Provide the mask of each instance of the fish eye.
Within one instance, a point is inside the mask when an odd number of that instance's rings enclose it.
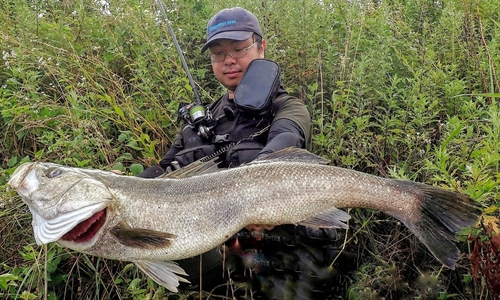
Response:
[[[62,174],[62,170],[58,168],[51,168],[46,171],[46,176],[49,178],[53,178],[61,174]]]

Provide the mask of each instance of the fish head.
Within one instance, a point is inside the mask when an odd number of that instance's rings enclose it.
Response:
[[[69,167],[51,163],[29,162],[21,165],[15,170],[8,183],[9,187],[16,190],[23,200],[28,206],[33,216],[32,223],[37,244],[41,245],[61,240],[75,242],[80,250],[91,246],[102,233],[102,229],[108,218],[106,214],[108,206],[115,201],[112,194],[98,176],[94,176],[87,170]],[[98,173],[105,171],[91,170]]]

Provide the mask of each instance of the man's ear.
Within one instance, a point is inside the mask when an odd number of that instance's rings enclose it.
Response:
[[[262,40],[262,43],[260,49],[260,58],[264,58],[265,56],[265,50],[267,46],[267,44],[266,40]]]

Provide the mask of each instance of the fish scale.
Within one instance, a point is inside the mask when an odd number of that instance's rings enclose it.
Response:
[[[261,225],[295,224],[314,227],[333,228],[345,228],[350,216],[339,208],[369,208],[384,212],[403,222],[442,264],[453,269],[459,257],[455,234],[460,230],[475,223],[480,213],[479,204],[466,196],[440,188],[415,182],[383,178],[347,169],[326,165],[325,160],[302,149],[287,148],[250,163],[233,169],[217,169],[214,161],[196,163],[157,179],[148,179],[119,175],[101,170],[74,168],[48,163],[26,163],[17,168],[9,181],[9,187],[16,189],[33,214],[35,238],[39,244],[54,242],[77,251],[105,258],[132,261],[155,281],[175,292],[185,272],[170,261],[195,256],[217,247],[246,226],[254,224]],[[84,227],[96,231],[84,233],[92,238],[84,242],[60,238],[72,237],[71,230],[106,209],[106,220],[102,228]]]

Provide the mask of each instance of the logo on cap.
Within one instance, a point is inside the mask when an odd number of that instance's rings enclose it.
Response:
[[[224,26],[228,25],[232,25],[237,23],[237,21],[235,20],[227,20],[227,21],[219,23],[209,27],[209,32],[210,32]]]

